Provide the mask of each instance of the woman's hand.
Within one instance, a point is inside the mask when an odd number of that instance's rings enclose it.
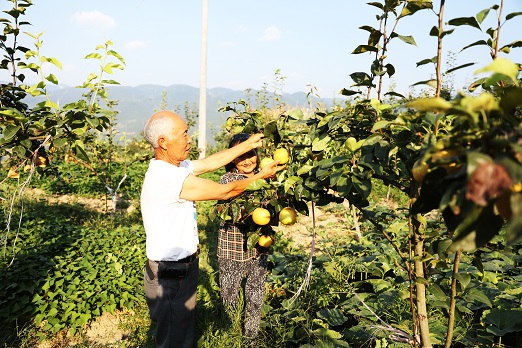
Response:
[[[287,167],[283,165],[281,166],[278,165],[280,161],[278,160],[269,163],[263,167],[263,168],[259,173],[262,177],[263,178],[274,178],[276,173],[286,168]]]

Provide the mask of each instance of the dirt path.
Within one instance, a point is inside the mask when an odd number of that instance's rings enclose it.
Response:
[[[335,213],[331,212],[322,208],[315,208],[315,217],[316,249],[321,250],[322,246],[321,241],[328,239],[339,237],[344,238],[356,238],[357,233],[354,227],[353,218],[346,215],[350,208],[345,203],[343,212]],[[281,232],[284,237],[292,241],[292,246],[299,249],[309,250],[313,238],[314,230],[314,223],[312,215],[309,216],[299,215],[297,223],[290,226],[279,225],[276,230]]]

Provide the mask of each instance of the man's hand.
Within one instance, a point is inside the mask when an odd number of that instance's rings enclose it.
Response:
[[[250,136],[246,141],[251,147],[252,145],[252,149],[258,148],[263,146],[263,142],[264,134],[260,133],[258,133]]]

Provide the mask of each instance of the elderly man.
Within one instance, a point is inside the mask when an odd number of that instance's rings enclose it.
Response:
[[[245,179],[224,184],[219,184],[196,176],[215,170],[229,163],[238,156],[262,145],[263,134],[254,134],[246,141],[237,146],[221,151],[206,158],[192,161],[187,160],[192,140],[188,134],[188,128],[185,121],[178,115],[169,111],[161,111],[152,115],[144,128],[144,137],[152,146],[155,154],[146,173],[141,194],[141,208],[146,237],[146,253],[148,259],[145,266],[144,279],[146,297],[151,317],[157,323],[156,340],[157,347],[176,347],[192,348],[194,344],[196,293],[199,273],[198,264],[198,235],[196,217],[195,201],[210,200],[225,200],[236,196],[243,192],[250,183],[257,179],[273,177],[281,168],[276,161],[266,166],[259,173]]]

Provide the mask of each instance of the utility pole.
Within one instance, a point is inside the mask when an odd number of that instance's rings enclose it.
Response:
[[[206,146],[207,148],[206,139],[206,94],[207,90],[206,86],[207,74],[207,48],[208,26],[208,0],[203,0],[202,30],[201,54],[200,75],[200,92],[199,107],[198,148],[200,152],[199,158],[206,158]]]

